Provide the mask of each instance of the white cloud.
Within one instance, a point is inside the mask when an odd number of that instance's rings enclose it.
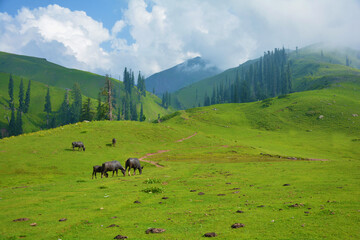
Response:
[[[27,54],[42,57],[62,65],[102,73],[109,73],[116,77],[122,74],[125,65],[135,71],[140,70],[148,76],[153,73],[173,66],[191,57],[202,56],[223,69],[233,67],[251,58],[259,57],[264,51],[283,46],[292,48],[305,46],[317,42],[323,41],[339,43],[360,49],[360,32],[355,30],[360,24],[360,3],[356,0],[339,1],[335,0],[274,0],[270,1],[260,0],[246,1],[238,0],[218,1],[212,0],[204,1],[182,0],[153,0],[149,6],[144,0],[130,0],[127,9],[123,9],[123,17],[114,22],[112,29],[105,29],[101,22],[97,22],[81,11],[72,11],[57,5],[50,5],[45,8],[30,9],[22,8],[15,17],[0,12],[0,50],[21,54]],[[102,49],[103,44],[110,46],[107,50]],[[129,32],[130,38],[124,38]]]

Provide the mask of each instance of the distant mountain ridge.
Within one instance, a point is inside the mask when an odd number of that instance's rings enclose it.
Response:
[[[287,50],[289,64],[292,77],[292,92],[298,92],[322,88],[327,86],[334,82],[349,81],[358,81],[360,74],[360,51],[353,49],[322,44],[314,44],[303,48],[291,51]],[[185,109],[204,106],[206,95],[210,98],[214,95],[214,90],[217,95],[221,87],[229,86],[235,82],[238,75],[240,80],[244,80],[246,73],[241,75],[241,68],[246,69],[254,63],[258,62],[259,58],[245,62],[237,67],[228,69],[216,75],[206,78],[180,89],[172,94],[171,99],[171,105],[177,109]],[[247,82],[248,86],[253,84],[253,79]],[[249,88],[253,92],[254,86]],[[265,88],[261,84],[260,89]],[[226,100],[222,103],[229,103]]]
[[[152,75],[145,80],[147,91],[152,92],[154,91],[156,95],[160,95],[166,92],[174,92],[178,90],[191,84],[201,80],[215,75],[221,72],[221,70],[215,66],[210,63],[209,61],[205,60],[200,57],[195,57],[173,67],[168,69]]]

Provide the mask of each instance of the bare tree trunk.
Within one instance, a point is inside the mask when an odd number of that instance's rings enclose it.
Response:
[[[112,88],[111,84],[112,85],[110,80],[107,76],[106,82],[107,81],[106,83],[107,87],[107,97],[109,109],[109,120],[111,121],[113,120],[112,113]]]

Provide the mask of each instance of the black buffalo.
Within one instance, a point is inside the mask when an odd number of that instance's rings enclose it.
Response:
[[[125,177],[125,170],[118,161],[115,160],[113,161],[106,162],[102,164],[102,170],[101,179],[105,173],[106,178],[107,176],[107,171],[113,171],[113,175],[111,176],[114,176],[114,172],[116,172],[117,177],[119,168]]]
[[[116,143],[116,139],[114,138],[113,137],[112,142],[113,147],[115,147]]]
[[[138,158],[130,158],[126,160],[125,165],[125,172],[128,168],[128,175],[131,176],[130,171],[132,167],[134,170],[134,175],[136,174],[136,170],[139,170],[139,174],[142,174],[142,171],[143,167],[141,167],[140,162]]]
[[[97,165],[93,166],[92,180],[95,175],[95,178],[97,178],[96,175],[96,173],[102,173],[102,166]],[[108,177],[108,175],[109,174],[105,173],[105,176]]]
[[[85,147],[83,143],[81,141],[79,142],[72,142],[73,151],[75,147],[77,147],[79,151],[81,148],[84,152],[85,151]]]

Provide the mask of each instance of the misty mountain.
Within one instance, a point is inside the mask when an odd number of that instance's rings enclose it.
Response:
[[[221,70],[215,66],[210,64],[207,60],[205,60],[200,57],[195,57],[175,66],[171,68],[152,75],[145,80],[147,91],[152,92],[154,90],[156,95],[160,95],[166,92],[174,92],[182,88],[206,78],[213,76],[221,72]]]

